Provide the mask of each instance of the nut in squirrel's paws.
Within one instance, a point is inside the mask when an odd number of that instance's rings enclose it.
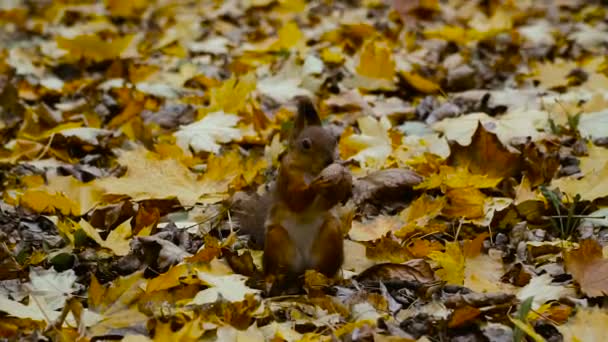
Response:
[[[350,175],[349,171],[342,165],[338,163],[332,163],[324,169],[321,172],[313,181],[311,185],[319,188],[331,186],[336,184],[342,181],[345,177],[349,177]]]

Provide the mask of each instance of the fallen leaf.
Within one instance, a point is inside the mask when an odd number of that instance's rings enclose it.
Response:
[[[517,292],[517,298],[523,301],[527,298],[534,297],[532,305],[532,309],[535,310],[545,303],[552,300],[558,300],[563,297],[574,296],[574,291],[570,288],[551,284],[553,279],[550,274],[546,273],[539,276],[533,277],[527,285]]]
[[[101,39],[98,35],[81,35],[72,38],[58,37],[56,39],[58,47],[69,52],[67,55],[70,59],[75,60],[82,58],[88,59],[99,62],[100,61],[118,58],[125,49],[127,48],[134,36],[130,35],[119,37],[109,41]]]
[[[362,221],[353,221],[352,226],[348,233],[350,238],[354,241],[370,241],[378,239],[385,235],[389,232],[393,232],[400,228],[404,224],[400,217],[396,216],[386,216],[378,216],[373,219]]]
[[[465,273],[465,259],[459,246],[458,242],[446,242],[445,247],[445,252],[431,252],[428,256],[428,258],[437,263],[440,267],[436,272],[437,276],[449,284],[458,285],[463,285]]]
[[[255,290],[245,286],[246,277],[237,274],[227,275],[215,275],[204,272],[198,272],[198,277],[206,284],[211,287],[210,288],[200,291],[193,299],[191,303],[200,305],[214,302],[221,298],[231,302],[236,302],[245,300],[245,295],[255,294],[259,293],[259,290]]]
[[[104,241],[95,228],[88,222],[83,219],[81,219],[78,224],[83,231],[100,246],[111,250],[115,255],[122,256],[129,254],[130,250],[130,238],[132,234],[130,219],[126,220],[108,234],[108,235]]]
[[[556,326],[559,331],[563,336],[564,341],[602,341],[605,337],[605,330],[608,323],[608,313],[600,307],[594,307],[584,308],[578,309],[576,315],[565,324]]]
[[[521,169],[521,155],[506,148],[500,141],[495,134],[490,132],[479,122],[477,128],[472,138],[471,144],[467,146],[459,146],[457,143],[451,146],[452,152],[448,160],[449,165],[464,167],[469,169],[472,173],[477,174],[486,175],[489,177],[507,177],[515,175]]]
[[[538,63],[536,69],[534,79],[539,81],[541,86],[547,89],[551,89],[557,87],[564,86],[568,84],[568,76],[573,69],[577,67],[577,63],[560,60],[553,63]]]
[[[195,175],[176,159],[162,159],[141,147],[131,151],[123,151],[117,161],[128,169],[122,177],[111,177],[95,180],[94,184],[105,190],[106,194],[127,195],[135,201],[150,199],[162,199],[177,198],[182,205],[189,206],[195,204],[201,195],[207,193],[205,184],[197,180]],[[215,192],[215,188],[209,192]]]
[[[210,152],[215,154],[219,153],[221,147],[220,143],[226,143],[240,139],[244,136],[240,129],[235,128],[240,119],[236,114],[227,114],[222,111],[216,111],[208,114],[200,120],[188,125],[182,126],[174,135],[176,138],[176,143],[181,147],[183,151],[188,151],[191,147],[196,153],[203,152]]]
[[[343,156],[360,162],[363,166],[371,168],[378,169],[384,165],[392,150],[392,143],[388,131],[391,126],[389,121],[384,117],[378,120],[368,116],[364,116],[356,120],[361,131],[361,134],[354,134],[342,137],[339,142],[341,150],[346,149],[355,151],[354,155],[350,156]]]
[[[469,219],[479,218],[484,216],[484,204],[487,197],[480,190],[470,187],[472,188],[460,188],[447,190],[446,195],[449,204],[443,209],[442,213],[448,216],[455,217],[455,218],[462,217]]]
[[[581,286],[581,290],[591,297],[604,296],[608,293],[608,259],[603,259],[602,247],[595,240],[587,239],[580,242],[580,248],[576,250],[564,252],[564,262],[567,270]]]
[[[578,179],[573,177],[563,177],[558,179],[554,179],[551,183],[551,188],[558,188],[563,192],[567,194],[572,198],[579,194],[582,200],[592,201],[596,199],[608,196],[608,182],[604,181],[608,178],[608,162],[606,162],[602,169],[589,173]]]
[[[469,306],[465,306],[456,309],[453,313],[448,324],[448,328],[455,328],[463,325],[470,322],[481,314],[480,310],[474,307]]]

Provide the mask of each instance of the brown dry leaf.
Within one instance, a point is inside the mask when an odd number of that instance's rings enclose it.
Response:
[[[435,281],[435,277],[432,270],[427,262],[421,259],[413,259],[402,264],[386,263],[374,265],[355,277],[359,281],[372,281],[395,280],[417,281],[418,282],[425,283]]]
[[[383,261],[397,263],[401,263],[413,258],[411,256],[407,248],[402,245],[400,241],[390,236],[385,236],[375,241],[367,243],[366,256],[377,261]]]
[[[454,310],[448,324],[448,328],[455,328],[463,325],[469,322],[477,317],[481,314],[480,310],[474,307],[466,305],[466,306],[460,307]]]
[[[474,174],[486,175],[491,178],[494,177],[500,178],[513,176],[517,174],[521,167],[521,155],[517,153],[512,152],[504,146],[495,134],[486,130],[484,126],[479,122],[476,130],[472,138],[471,144],[467,146],[461,146],[455,142],[451,147],[452,152],[448,160],[449,165],[467,168]]]
[[[592,297],[600,296],[604,296],[608,294],[608,259],[603,259],[602,247],[594,240],[588,239],[582,241],[579,249],[572,251],[564,252],[564,261],[566,269],[574,278],[579,284],[583,292]]]

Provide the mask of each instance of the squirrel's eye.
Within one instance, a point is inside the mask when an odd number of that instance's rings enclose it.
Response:
[[[301,144],[301,145],[304,150],[310,150],[312,146],[312,143],[310,139],[308,138],[304,138],[306,139],[302,139]]]

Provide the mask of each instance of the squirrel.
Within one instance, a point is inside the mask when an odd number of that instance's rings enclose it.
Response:
[[[315,270],[330,278],[334,277],[340,269],[344,260],[343,243],[343,234],[345,230],[336,208],[337,203],[344,203],[352,194],[352,177],[347,168],[338,162],[337,138],[324,128],[318,115],[310,99],[306,97],[297,97],[297,112],[293,129],[289,138],[286,153],[282,156],[275,185],[271,188],[267,214],[264,223],[264,250],[262,263],[264,276],[279,287],[299,278],[307,269]]]

